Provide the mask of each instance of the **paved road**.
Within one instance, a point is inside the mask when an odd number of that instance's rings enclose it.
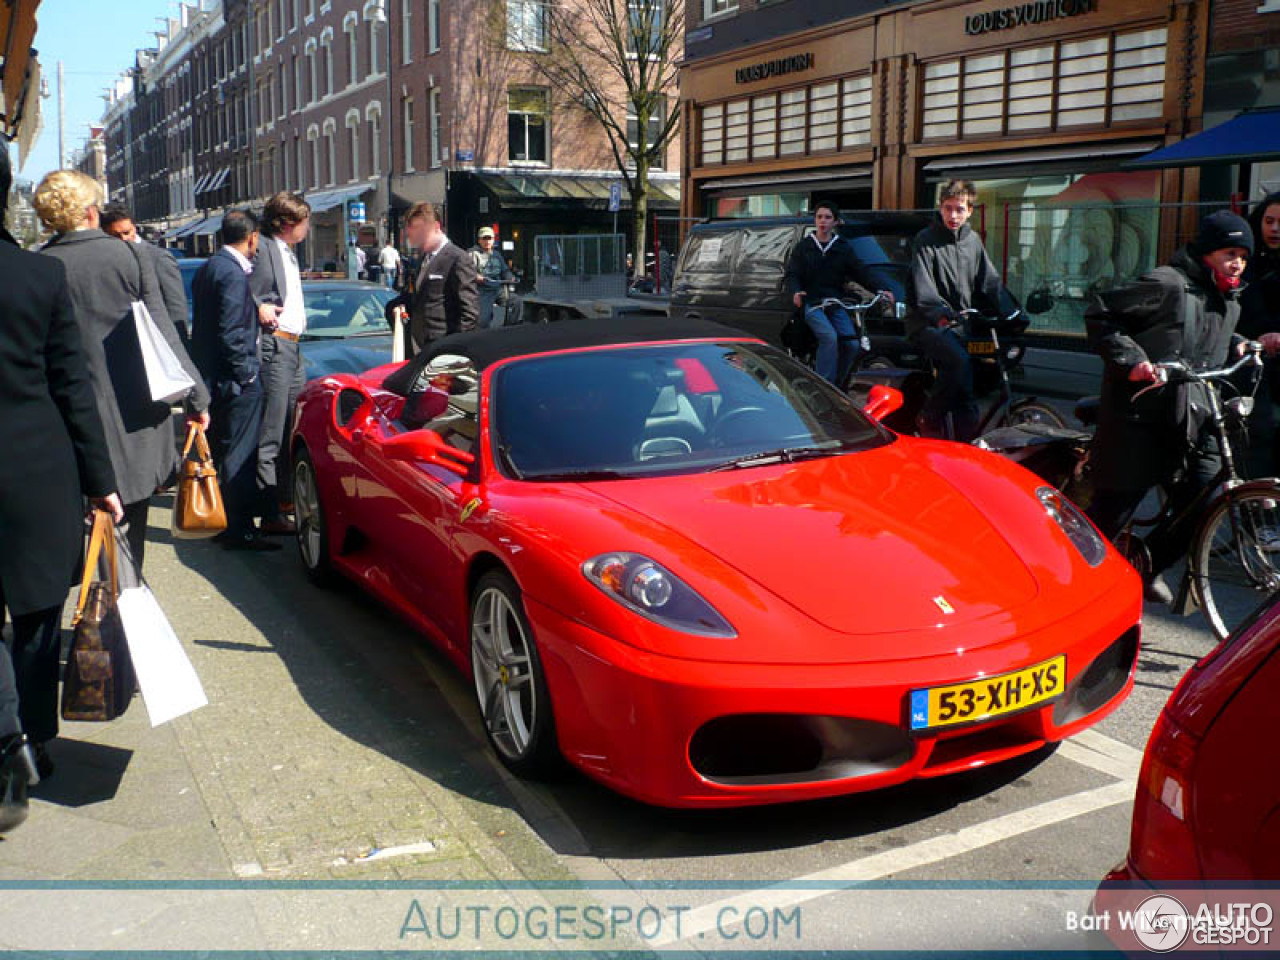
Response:
[[[0,880],[170,879],[563,881],[573,879],[622,886],[846,885],[856,881],[892,881],[918,885],[1007,882],[1088,887],[1124,854],[1137,760],[1156,715],[1181,674],[1212,645],[1199,620],[1175,620],[1149,607],[1136,691],[1127,703],[1095,730],[1055,750],[989,770],[902,786],[885,792],[782,807],[710,812],[658,811],[618,796],[573,773],[550,785],[514,782],[488,753],[467,682],[418,637],[352,586],[320,591],[303,577],[291,542],[279,555],[228,554],[207,543],[170,540],[164,500],[153,510],[148,575],[204,682],[211,705],[165,726],[150,729],[141,701],[113,725],[67,724],[53,750],[59,774],[37,790],[30,823],[0,842]],[[732,893],[712,889],[701,901],[725,903]],[[869,918],[870,929],[903,921]]]

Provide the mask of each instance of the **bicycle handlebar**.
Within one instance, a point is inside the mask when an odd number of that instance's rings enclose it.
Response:
[[[1261,366],[1263,347],[1258,341],[1246,341],[1245,352],[1238,361],[1227,367],[1202,371],[1197,371],[1181,360],[1166,361],[1153,364],[1157,377],[1155,381],[1140,390],[1131,398],[1131,402],[1147,392],[1158,389],[1171,382],[1206,382],[1212,380],[1229,378],[1248,366]]]
[[[864,313],[882,301],[884,297],[882,293],[877,293],[871,300],[860,303],[856,303],[833,297],[825,298],[816,305],[819,308],[824,309],[830,306],[838,306],[853,312]]]

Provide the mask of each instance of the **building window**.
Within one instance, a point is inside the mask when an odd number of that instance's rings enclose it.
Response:
[[[414,0],[402,0],[402,33],[401,37],[402,59],[402,64],[409,64],[412,60],[412,28],[413,18],[412,13]]]
[[[308,103],[315,103],[319,98],[318,66],[314,48],[307,53],[310,85]]]
[[[358,119],[348,119],[347,124],[351,175],[349,179],[353,181],[359,180],[359,159],[360,153],[359,148]]]
[[[871,137],[872,84],[870,75],[859,76],[841,80],[841,149],[847,149],[870,145]]]
[[[427,11],[427,32],[428,52],[434,53],[440,50],[440,0],[428,0]]]
[[[665,150],[660,150],[653,156],[653,148],[661,134],[666,118],[666,97],[657,97],[648,120],[644,149],[650,153],[650,166],[657,169],[663,169],[665,165],[664,158]],[[633,153],[640,151],[638,117],[633,102],[629,101],[627,108],[627,132],[628,144]]]
[[[288,89],[286,67],[283,62],[278,65],[277,72],[279,97],[278,106],[278,119],[284,119],[288,112],[287,101]]]
[[[298,61],[296,55],[292,58],[294,78],[294,103],[293,108],[296,112],[301,109],[303,102],[303,71]]]
[[[358,81],[358,68],[359,54],[355,20],[343,26],[347,33],[348,43],[348,63],[349,67],[348,84],[354,86]]]
[[[328,167],[328,174],[327,185],[331,185],[335,184],[337,180],[336,143],[335,130],[331,127],[326,130],[325,136]]]
[[[332,42],[330,37],[327,41],[323,43],[323,49],[325,61],[326,91],[326,96],[332,96],[334,92],[334,68]]]
[[[777,156],[777,110],[778,98],[777,94],[768,94],[752,98],[751,149],[752,159],[770,159]]]
[[[1164,90],[1167,28],[1145,30],[1014,50],[1008,52],[925,64],[922,107],[922,138],[927,139],[986,136],[1112,124],[1161,116]]]
[[[431,88],[429,98],[429,122],[431,166],[435,168],[441,166],[443,154],[441,134],[442,130],[440,95],[440,88]]]
[[[808,148],[810,152],[830,151],[837,149],[839,120],[839,83],[834,82],[809,87],[809,109]]]
[[[724,104],[717,104],[703,108],[701,112],[701,162],[705,165],[723,163]]]
[[[311,174],[311,183],[314,187],[318,187],[322,183],[321,176],[321,166],[320,145],[318,135],[314,135],[314,129],[307,135],[310,143],[312,165]]]
[[[370,74],[375,75],[381,72],[379,55],[381,38],[380,22],[375,20],[369,21],[370,55]]]
[[[371,165],[371,176],[381,176],[381,158],[380,154],[381,140],[381,112],[380,108],[371,112],[365,113],[370,125]]]
[[[407,97],[402,99],[403,157],[406,172],[411,172],[415,170],[414,163],[414,137],[413,98]]]
[[[738,0],[703,0],[703,18],[707,19],[725,14],[736,12],[739,5]]]
[[[545,0],[507,0],[507,45],[509,49],[523,51],[546,51],[547,15],[547,5]]]
[[[628,0],[629,24],[627,43],[628,54],[634,56],[644,52],[651,56],[660,55],[663,47],[663,38],[666,14],[665,7],[665,0]]]
[[[548,160],[548,136],[549,98],[547,89],[535,88],[512,88],[509,92],[508,120],[509,162],[546,164]]]

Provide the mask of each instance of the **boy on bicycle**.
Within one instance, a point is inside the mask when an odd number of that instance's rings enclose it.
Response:
[[[1195,241],[1176,252],[1168,263],[1125,285],[1097,294],[1084,314],[1090,345],[1104,360],[1098,428],[1089,452],[1095,490],[1088,514],[1104,535],[1115,539],[1150,487],[1167,483],[1169,516],[1176,518],[1216,476],[1222,464],[1216,438],[1206,426],[1207,402],[1198,395],[1205,388],[1198,384],[1175,384],[1144,390],[1161,382],[1155,364],[1177,359],[1196,369],[1222,368],[1243,342],[1235,333],[1240,308],[1237,299],[1247,258],[1253,253],[1254,239],[1248,222],[1227,210],[1206,216]],[[1198,517],[1191,516],[1174,523],[1158,525],[1144,541],[1151,558],[1145,593],[1147,600],[1171,603],[1172,591],[1159,575],[1186,551]],[[1278,336],[1263,344],[1271,354],[1280,343]]]
[[[963,312],[980,306],[1008,322],[1019,314],[1019,306],[1004,286],[979,237],[968,224],[976,201],[976,189],[970,181],[950,180],[941,189],[937,218],[913,239],[911,267],[908,280],[908,302],[913,309],[908,313],[906,332],[909,340],[935,365],[937,378],[916,422],[922,436],[946,437],[946,415],[952,415],[954,439],[963,443],[974,439],[979,423],[978,408],[974,393],[972,364],[963,341],[952,327]]]
[[[821,304],[827,298],[842,299],[845,295],[845,283],[853,285],[860,300],[870,299],[870,294],[854,280],[861,268],[851,245],[834,231],[840,215],[836,205],[823,201],[815,207],[815,233],[801,240],[792,251],[786,270],[786,285],[796,308],[804,311],[804,319],[817,340],[814,368],[817,373],[842,388],[854,364],[859,348],[859,338],[847,311],[836,304],[824,309]],[[893,303],[892,293],[879,291],[888,303]]]

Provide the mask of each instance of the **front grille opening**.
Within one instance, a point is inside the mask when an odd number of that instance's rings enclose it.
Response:
[[[1140,630],[1137,624],[1128,630],[1109,646],[1079,675],[1069,685],[1065,695],[1054,707],[1053,718],[1054,725],[1063,726],[1084,717],[1102,707],[1123,689],[1138,655]]]
[[[808,783],[870,775],[894,769],[910,761],[916,747],[910,737],[897,727],[854,718],[799,715],[746,714],[717,718],[701,726],[690,741],[689,760],[699,775],[717,783],[758,785]]]

